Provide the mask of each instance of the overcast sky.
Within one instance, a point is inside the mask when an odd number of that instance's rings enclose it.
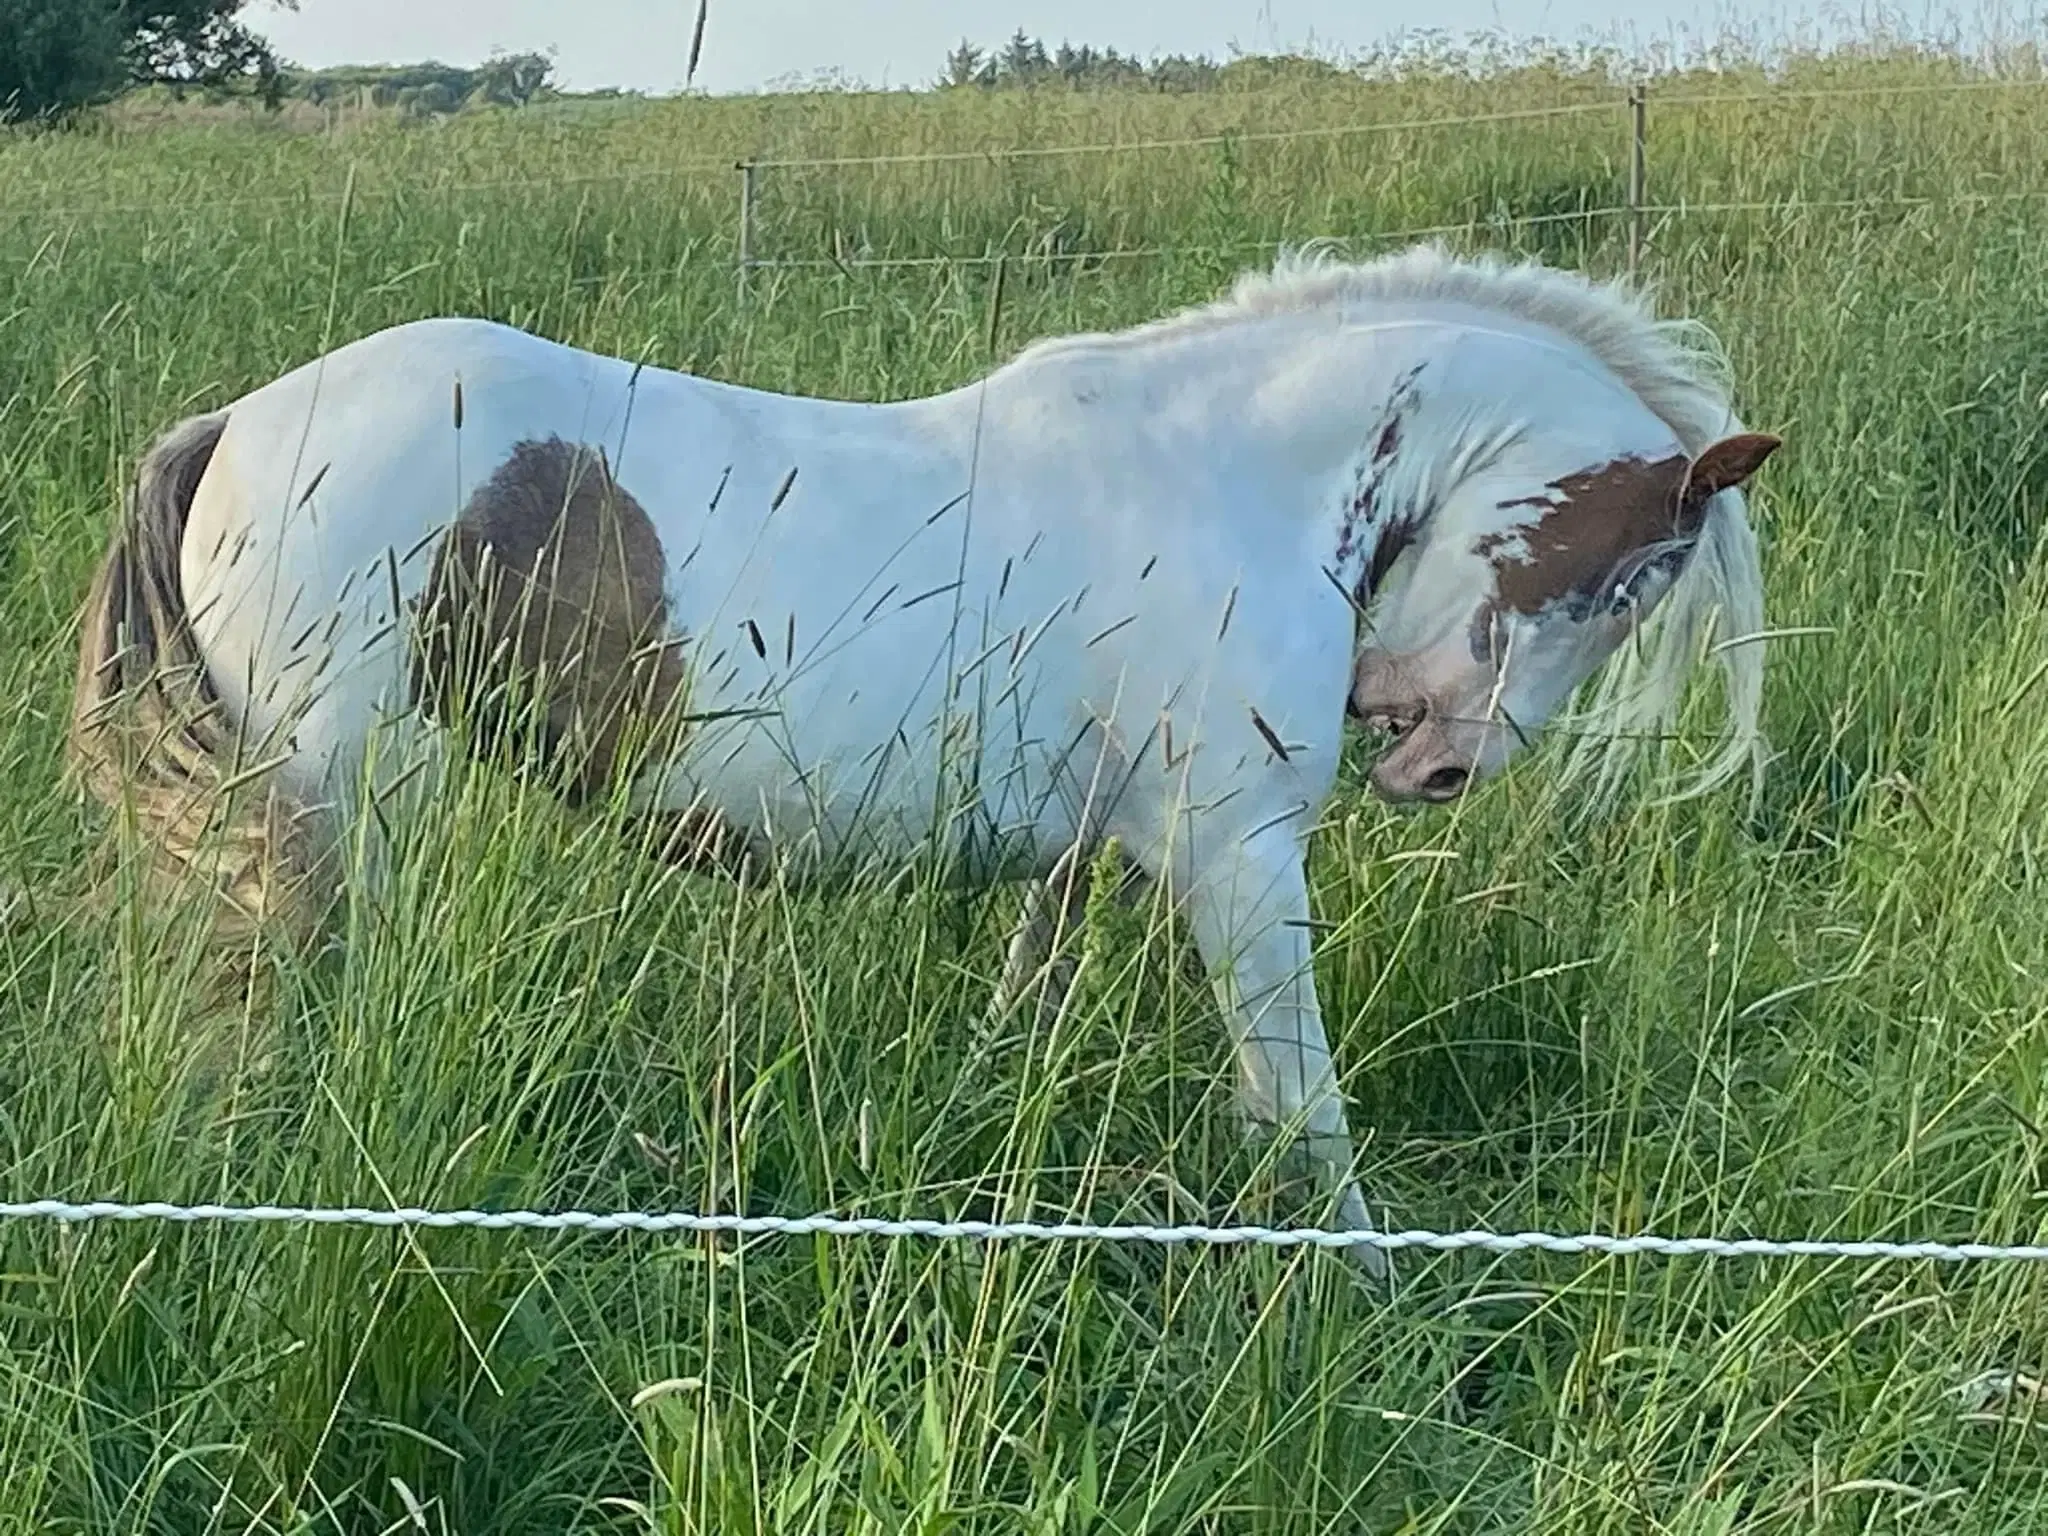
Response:
[[[1052,45],[1065,38],[1140,54],[1266,52],[1311,45],[1322,53],[1355,51],[1404,31],[1493,32],[1572,43],[1593,38],[1638,45],[1734,28],[1776,36],[1857,30],[1858,0],[1524,0],[953,0],[713,0],[697,85],[714,92],[756,90],[779,79],[835,69],[873,85],[922,83],[939,72],[946,52],[964,36],[988,46],[1020,26]],[[474,64],[494,48],[556,52],[558,78],[572,90],[612,86],[667,92],[682,84],[696,0],[301,0],[297,14],[274,8],[274,0],[258,0],[248,16],[287,57],[303,66],[424,60]],[[1903,12],[1910,19],[1966,12],[1977,31],[1997,26],[1998,0],[1952,0],[1941,6],[1910,0]],[[2022,16],[2042,0],[2017,0]]]

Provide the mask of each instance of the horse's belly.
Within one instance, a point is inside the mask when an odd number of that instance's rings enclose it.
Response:
[[[710,811],[750,846],[805,864],[846,870],[932,859],[956,877],[973,882],[1029,874],[1050,862],[1078,830],[1068,799],[1056,791],[1044,743],[1021,739],[1032,723],[1014,716],[995,740],[961,707],[943,718],[932,706],[941,692],[939,671],[920,689],[915,674],[868,678],[868,689],[829,708],[815,695],[752,718],[745,700],[705,699],[704,714],[735,713],[697,726],[678,759],[649,779],[641,800],[665,812]]]

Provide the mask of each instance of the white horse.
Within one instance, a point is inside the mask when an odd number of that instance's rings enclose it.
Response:
[[[1346,710],[1393,738],[1370,778],[1385,799],[1444,803],[1496,771],[1600,672],[1577,763],[1611,791],[1626,751],[1667,729],[1710,630],[1736,642],[1762,627],[1759,565],[1740,487],[1778,442],[1740,429],[1710,357],[1627,292],[1560,271],[1416,249],[1360,265],[1298,255],[1212,304],[1123,332],[1042,341],[974,384],[929,397],[875,405],[777,395],[597,356],[479,319],[425,319],[358,339],[166,434],[147,454],[88,603],[73,727],[73,761],[98,799],[130,807],[167,868],[209,882],[231,924],[318,914],[309,875],[345,840],[364,797],[373,724],[432,752],[458,742],[545,766],[572,798],[617,791],[637,815],[676,819],[701,859],[743,857],[816,872],[934,854],[959,880],[1036,879],[1004,988],[1041,963],[1061,901],[1043,882],[1114,837],[1135,869],[1167,890],[1216,985],[1238,1045],[1241,1107],[1255,1126],[1287,1126],[1326,1171],[1342,1224],[1370,1227],[1313,981],[1305,843],[1334,787]],[[1757,757],[1761,646],[1724,643],[1726,732],[1688,791],[1721,783]]]

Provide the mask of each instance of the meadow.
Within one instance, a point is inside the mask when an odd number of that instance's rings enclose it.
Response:
[[[1039,334],[1135,322],[1213,294],[1268,241],[1458,226],[1450,241],[1618,272],[1628,149],[1620,86],[1536,61],[1495,79],[1290,80],[1204,95],[953,92],[560,105],[419,124],[366,115],[319,128],[220,111],[116,116],[74,132],[0,137],[0,1042],[0,1197],[1177,1220],[1294,1215],[1235,1129],[1227,1042],[1208,992],[1171,930],[1099,904],[1075,1005],[1046,1030],[981,1026],[1015,898],[905,887],[824,899],[691,877],[625,849],[602,809],[572,816],[482,770],[456,770],[385,901],[347,906],[336,948],[266,960],[267,992],[239,1013],[204,1002],[193,922],[87,898],[108,863],[60,764],[79,604],[134,455],[158,429],[373,327],[431,313],[482,313],[582,345],[770,388],[883,399],[956,385]],[[2048,1520],[2048,1279],[2039,1266],[1408,1254],[1390,1302],[1329,1255],[1136,1247],[33,1223],[0,1222],[0,1532],[1529,1533],[2039,1532]],[[1642,275],[1723,339],[1749,422],[1787,437],[1755,495],[1773,626],[1766,785],[1582,823],[1552,784],[1555,743],[1451,813],[1396,817],[1350,788],[1316,851],[1320,984],[1372,1199],[1400,1225],[2040,1242],[2048,1236],[2048,476],[2048,88],[1979,85],[1941,56],[1876,53],[1657,80],[1649,105],[1652,202],[1746,206],[1652,217]],[[1188,150],[760,172],[754,254],[817,263],[735,281],[735,162],[1212,135]],[[1228,136],[1579,104],[1612,108],[1553,118],[1286,140]],[[1000,306],[988,264],[851,267],[850,258],[974,256],[1007,251]],[[1165,249],[1141,260],[1045,259],[1112,246]]]

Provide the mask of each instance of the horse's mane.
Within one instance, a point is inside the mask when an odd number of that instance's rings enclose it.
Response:
[[[1444,302],[1488,310],[1554,331],[1584,348],[1664,421],[1690,454],[1742,428],[1731,406],[1727,363],[1711,331],[1696,321],[1657,319],[1648,292],[1534,262],[1512,262],[1495,254],[1461,257],[1432,242],[1363,262],[1341,261],[1320,244],[1282,252],[1269,270],[1245,272],[1222,298],[1120,332],[1052,338],[1023,349],[1018,362],[1075,350],[1143,344],[1264,317],[1344,310],[1375,303]],[[1568,780],[1590,779],[1589,809],[1609,805],[1640,748],[1672,737],[1695,662],[1710,653],[1723,670],[1725,724],[1721,740],[1672,798],[1701,794],[1749,767],[1755,788],[1766,754],[1759,722],[1764,655],[1761,575],[1755,538],[1740,490],[1718,495],[1704,522],[1694,557],[1638,640],[1606,665],[1577,712],[1560,726],[1572,737],[1564,766]]]

